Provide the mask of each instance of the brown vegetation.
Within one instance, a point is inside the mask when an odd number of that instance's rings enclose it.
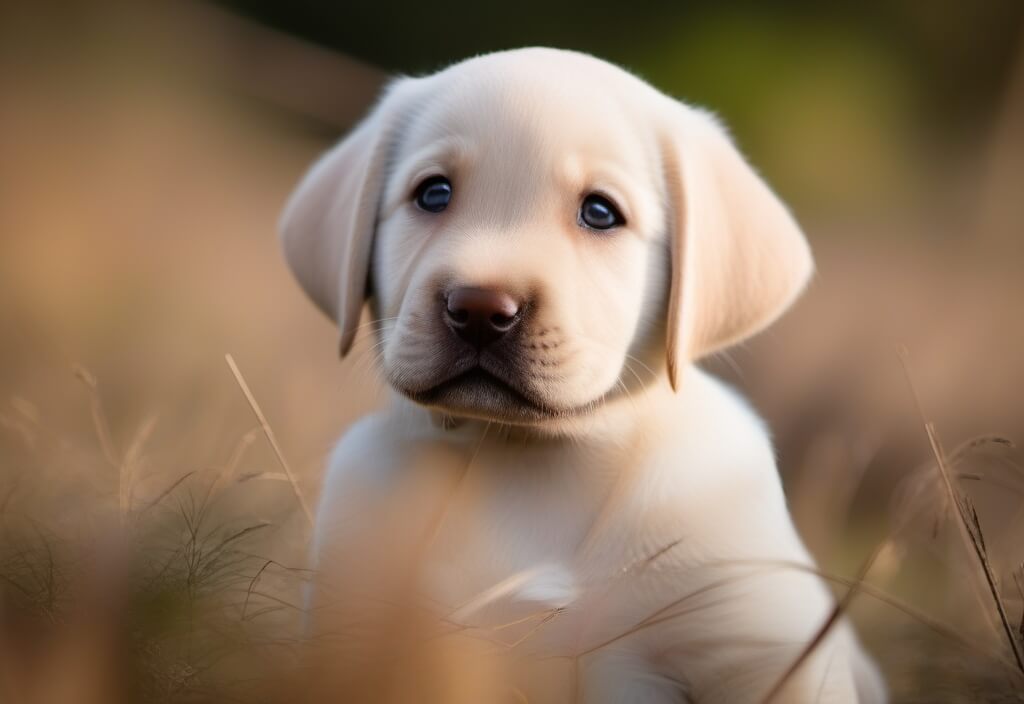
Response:
[[[373,70],[200,11],[137,13],[109,9],[42,29],[31,14],[4,17],[0,63],[0,440],[0,700],[5,702],[296,701],[305,690],[312,701],[332,684],[326,643],[302,644],[301,633],[309,522],[325,453],[347,423],[380,401],[366,336],[349,364],[336,361],[335,332],[302,297],[281,263],[273,228],[278,212],[298,174],[325,143],[303,120],[346,122],[361,112],[381,77]],[[825,573],[883,664],[897,702],[1020,701],[1024,639],[1024,472],[1011,439],[1024,439],[1024,317],[1020,210],[1023,62],[990,134],[964,154],[933,154],[929,163],[946,165],[924,192],[882,212],[865,206],[858,217],[806,219],[820,270],[804,301],[771,332],[708,364],[743,388],[773,428],[793,513]],[[469,634],[416,612],[394,632],[395,654],[364,673],[384,701],[469,701],[517,699],[516,691],[501,688],[501,663],[492,656],[515,644],[503,634]],[[283,109],[266,107],[283,88],[244,67],[267,43],[303,67],[306,82],[288,83]],[[351,104],[308,102],[330,85],[348,87]],[[910,349],[908,367],[920,402],[907,384],[897,351]],[[173,38],[193,32],[197,40],[184,49]]]

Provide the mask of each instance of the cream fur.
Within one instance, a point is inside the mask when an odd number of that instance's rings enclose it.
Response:
[[[537,664],[547,657],[584,654],[574,684],[549,674],[525,673],[522,685],[531,702],[564,701],[576,690],[585,702],[759,702],[829,614],[833,601],[822,580],[792,565],[813,565],[788,515],[768,435],[761,422],[734,393],[693,366],[697,358],[759,332],[791,304],[811,273],[810,249],[794,220],[709,115],[665,96],[626,72],[586,55],[547,49],[524,49],[474,58],[427,77],[397,80],[365,121],[316,165],[294,194],[281,221],[286,257],[312,299],[341,325],[343,353],[351,347],[367,292],[377,319],[382,371],[395,392],[387,409],[352,426],[332,455],[318,516],[316,546],[320,576],[312,627],[323,630],[329,603],[355,609],[352,595],[371,594],[381,601],[409,576],[440,614],[479,630],[549,608],[561,610],[518,650]],[[404,397],[436,383],[447,371],[442,329],[435,325],[438,286],[451,281],[474,286],[498,286],[535,302],[524,344],[522,394],[535,402],[529,411],[502,404],[422,407]],[[794,677],[776,702],[883,702],[885,687],[848,626],[843,623]],[[613,233],[594,233],[577,226],[579,199],[594,190],[614,199],[627,224]],[[439,173],[449,177],[455,191],[450,209],[435,215],[416,210],[411,195],[422,178]],[[625,638],[614,637],[652,619]]]

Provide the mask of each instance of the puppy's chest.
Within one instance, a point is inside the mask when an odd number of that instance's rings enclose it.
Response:
[[[592,526],[594,512],[602,500],[603,486],[590,478],[576,462],[554,453],[523,452],[511,457],[495,452],[477,457],[448,501],[432,554],[434,560],[449,565],[470,581],[528,568],[539,563],[568,562],[574,558]]]
[[[545,626],[537,641],[548,647],[579,635],[581,621],[592,621],[597,612],[602,620],[629,619],[633,614],[617,614],[615,604],[603,603],[597,611],[591,603],[641,551],[642,536],[622,518],[620,468],[612,473],[606,462],[623,462],[629,459],[573,457],[557,452],[523,451],[516,453],[482,451],[450,499],[424,565],[423,586],[433,601],[446,606],[459,623],[486,628],[522,620],[519,626],[503,628],[505,636],[515,638],[518,631],[531,628],[546,617],[558,618]]]

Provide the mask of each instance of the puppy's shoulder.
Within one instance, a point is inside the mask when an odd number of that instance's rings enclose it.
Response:
[[[693,370],[680,390],[674,412],[662,418],[661,442],[655,443],[646,475],[644,515],[649,517],[648,528],[663,537],[673,535],[688,535],[697,553],[725,556],[768,554],[787,559],[805,560],[804,550],[792,527],[770,438],[765,425],[742,396],[722,382],[699,370]]]
[[[398,473],[414,471],[416,465],[430,460],[431,453],[428,446],[436,435],[430,427],[417,418],[389,411],[382,411],[361,417],[349,427],[337,443],[329,456],[323,494],[330,494],[357,483],[364,488],[386,490],[387,486],[398,479]]]
[[[671,410],[662,415],[663,455],[672,458],[685,458],[687,466],[706,468],[701,473],[714,469],[730,473],[777,476],[774,453],[767,426],[742,395],[722,381],[695,367],[689,370],[672,404]]]
[[[365,416],[349,427],[330,455],[319,502],[315,545],[322,547],[353,531],[361,532],[385,515],[402,515],[412,531],[417,524],[416,517],[430,512],[432,506],[449,490],[465,463],[461,448],[438,440],[436,433],[415,418],[410,419],[398,413],[381,412]]]
[[[380,464],[390,449],[385,441],[388,432],[389,420],[385,414],[376,413],[361,417],[347,428],[330,453],[326,465],[327,470],[324,481],[324,493],[329,493],[335,484],[366,479],[373,475],[372,467]]]

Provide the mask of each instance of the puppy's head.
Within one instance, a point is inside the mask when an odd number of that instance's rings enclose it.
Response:
[[[431,76],[394,82],[369,117],[312,168],[293,195],[282,218],[282,237],[288,262],[311,298],[340,324],[342,354],[350,350],[367,296],[377,317],[384,374],[392,387],[415,401],[457,415],[531,424],[584,413],[632,386],[676,381],[683,364],[747,337],[767,325],[792,302],[811,272],[811,259],[804,237],[784,206],[749,167],[711,116],[671,99],[619,68],[580,53],[530,48],[474,58]]]

